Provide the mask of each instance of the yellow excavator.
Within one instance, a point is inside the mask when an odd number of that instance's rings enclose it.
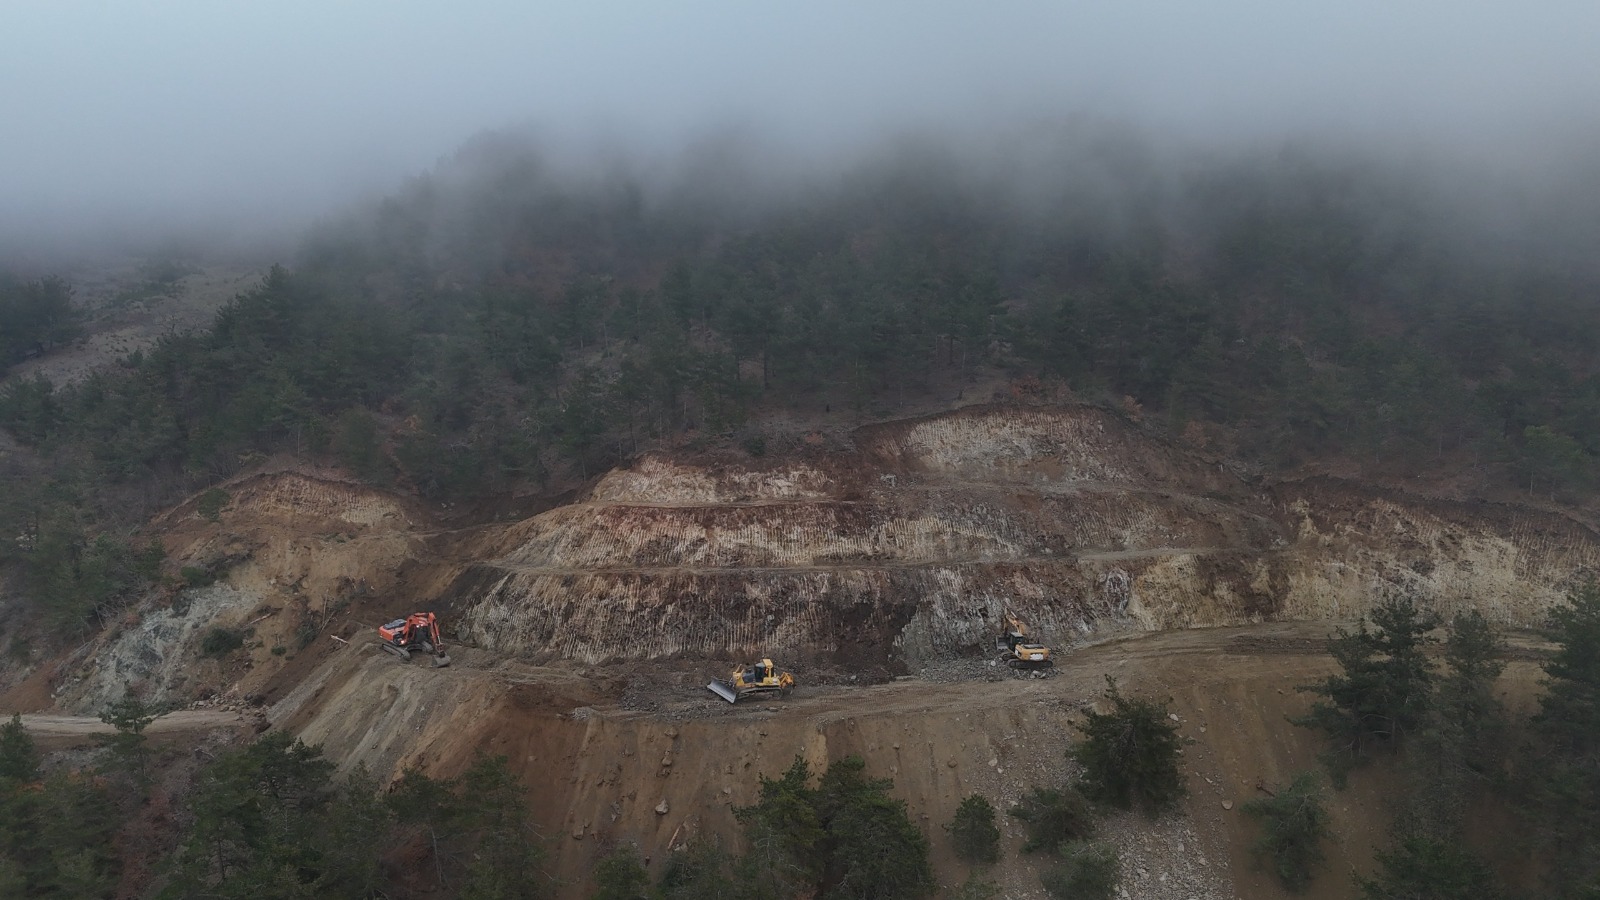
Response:
[[[730,703],[734,703],[743,698],[751,696],[787,696],[795,683],[792,673],[778,671],[770,658],[765,658],[755,665],[735,667],[728,680],[714,679],[706,687]]]
[[[1050,668],[1054,665],[1049,648],[1029,638],[1027,626],[1010,611],[1006,610],[1004,616],[1008,629],[996,639],[996,647],[1000,659],[1005,661],[1010,668],[1030,670]]]

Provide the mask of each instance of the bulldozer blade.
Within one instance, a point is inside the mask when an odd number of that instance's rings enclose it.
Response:
[[[440,652],[434,656],[431,665],[434,668],[448,667],[451,663],[451,659],[446,653]]]
[[[732,688],[722,682],[713,680],[706,687],[710,690],[730,703],[737,703],[738,696]]]

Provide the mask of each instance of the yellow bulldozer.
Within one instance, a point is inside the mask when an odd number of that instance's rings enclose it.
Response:
[[[755,665],[735,667],[728,680],[714,679],[706,687],[730,703],[734,703],[743,698],[753,696],[787,696],[796,683],[791,673],[778,671],[770,658],[765,658]]]
[[[1029,638],[1027,626],[1016,617],[1011,611],[1007,610],[1004,615],[1007,627],[1006,631],[996,639],[996,649],[999,653],[999,658],[1012,668],[1016,669],[1033,670],[1050,668],[1054,664],[1049,647]]]

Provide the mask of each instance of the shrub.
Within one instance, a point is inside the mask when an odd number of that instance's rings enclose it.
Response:
[[[1111,705],[1110,713],[1087,712],[1086,721],[1076,726],[1085,738],[1069,752],[1083,768],[1082,792],[1092,800],[1124,808],[1138,804],[1152,813],[1171,807],[1186,793],[1178,762],[1183,740],[1178,734],[1176,723],[1170,720],[1166,703],[1144,698],[1127,698],[1120,693],[1114,680],[1107,675],[1106,699]]]
[[[1000,852],[999,846],[1000,836],[993,805],[983,796],[975,794],[965,798],[958,808],[952,822],[946,826],[958,857],[971,864],[993,864],[999,860]]]
[[[1041,873],[1041,882],[1047,893],[1057,900],[1110,900],[1115,894],[1119,876],[1119,862],[1115,849],[1105,844],[1079,842],[1062,848],[1063,862]]]
[[[1303,891],[1312,880],[1314,867],[1324,859],[1320,843],[1328,833],[1328,815],[1324,807],[1323,794],[1315,772],[1302,772],[1285,788],[1272,797],[1254,800],[1243,805],[1243,811],[1261,820],[1264,833],[1251,848],[1258,861],[1266,860],[1285,888],[1293,892]]]
[[[1001,888],[996,882],[980,875],[980,870],[975,869],[970,871],[967,877],[954,893],[955,900],[993,900],[1001,896]]]
[[[599,861],[596,867],[597,890],[593,900],[646,900],[650,895],[650,880],[635,848],[630,845],[619,847]]]
[[[213,487],[202,493],[197,502],[197,511],[206,521],[217,522],[220,517],[220,513],[231,500],[231,496],[224,490]]]
[[[307,615],[302,618],[296,629],[296,640],[298,649],[303,650],[315,642],[321,631],[321,627],[314,617]]]
[[[222,657],[242,647],[244,642],[244,635],[242,631],[219,626],[215,626],[207,630],[201,641],[201,652],[204,657]]]
[[[669,854],[656,890],[661,900],[712,900],[734,896],[734,883],[730,877],[728,854],[715,842],[702,838],[693,838],[685,846]]]
[[[194,566],[181,567],[180,574],[186,586],[190,588],[198,588],[208,586],[216,580],[216,575],[207,568]]]
[[[1392,850],[1377,853],[1380,869],[1375,879],[1357,878],[1365,900],[1493,900],[1497,895],[1490,870],[1479,858],[1463,845],[1420,835],[1404,837]]]
[[[1081,841],[1092,836],[1095,827],[1092,810],[1086,798],[1074,787],[1059,789],[1033,787],[1011,811],[1010,815],[1026,823],[1029,838],[1023,848],[1024,852],[1053,851],[1070,842]]]

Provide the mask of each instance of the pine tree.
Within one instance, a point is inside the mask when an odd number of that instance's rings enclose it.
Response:
[[[14,784],[25,784],[37,781],[39,777],[40,756],[19,714],[14,714],[10,721],[0,727],[0,788],[7,782]]]
[[[1529,762],[1530,792],[1536,811],[1539,832],[1549,854],[1549,876],[1555,897],[1585,897],[1582,886],[1600,883],[1600,584],[1592,579],[1571,593],[1567,604],[1550,612],[1550,631],[1559,648],[1543,668],[1547,676],[1539,711],[1531,722],[1533,758]]]
[[[1418,834],[1414,834],[1401,839],[1394,848],[1377,853],[1378,871],[1375,878],[1358,877],[1357,881],[1365,900],[1494,900],[1498,895],[1490,868],[1461,842]]]
[[[1375,746],[1394,746],[1422,723],[1431,702],[1433,672],[1424,650],[1439,620],[1406,594],[1392,594],[1381,600],[1371,613],[1371,629],[1365,616],[1353,633],[1341,628],[1327,646],[1342,672],[1315,684],[1298,688],[1326,699],[1317,701],[1307,715],[1290,720],[1296,724],[1325,730],[1334,741],[1326,758],[1337,782],[1347,770],[1367,758]]]
[[[1184,796],[1186,789],[1178,765],[1183,739],[1179,737],[1176,724],[1169,719],[1167,704],[1146,698],[1130,698],[1121,694],[1114,680],[1108,675],[1105,699],[1110,706],[1110,712],[1087,711],[1084,722],[1074,725],[1084,737],[1069,753],[1083,768],[1081,790],[1091,800],[1125,808],[1138,805],[1151,814],[1167,809]]]
[[[157,717],[156,712],[130,693],[125,687],[124,697],[110,706],[98,716],[101,721],[114,727],[116,732],[102,741],[110,753],[109,771],[127,776],[141,796],[149,785],[149,751],[144,731]]]
[[[745,828],[749,849],[740,862],[741,881],[758,881],[772,886],[774,890],[796,889],[821,877],[822,843],[826,833],[809,784],[811,773],[806,762],[798,756],[779,779],[760,778],[760,796],[755,806],[735,808],[735,817]]]
[[[761,778],[761,798],[755,805],[734,810],[744,829],[748,848],[735,867],[735,879],[742,896],[752,889],[783,896],[820,891],[826,897],[908,899],[927,897],[935,889],[927,839],[910,819],[904,802],[888,795],[893,781],[867,777],[863,759],[851,756],[831,763],[816,788],[809,787],[810,769],[800,757],[780,779]]]
[[[1000,833],[995,821],[995,808],[983,795],[973,794],[963,799],[956,812],[952,822],[945,826],[950,835],[957,855],[969,864],[992,864],[998,862],[1000,853],[999,847]]]
[[[1434,701],[1405,757],[1409,788],[1401,829],[1403,835],[1418,832],[1457,842],[1465,808],[1475,790],[1498,782],[1504,771],[1507,741],[1507,724],[1502,706],[1492,689],[1503,668],[1500,639],[1487,619],[1475,610],[1457,614],[1449,624],[1445,647],[1446,673],[1439,682]]]

